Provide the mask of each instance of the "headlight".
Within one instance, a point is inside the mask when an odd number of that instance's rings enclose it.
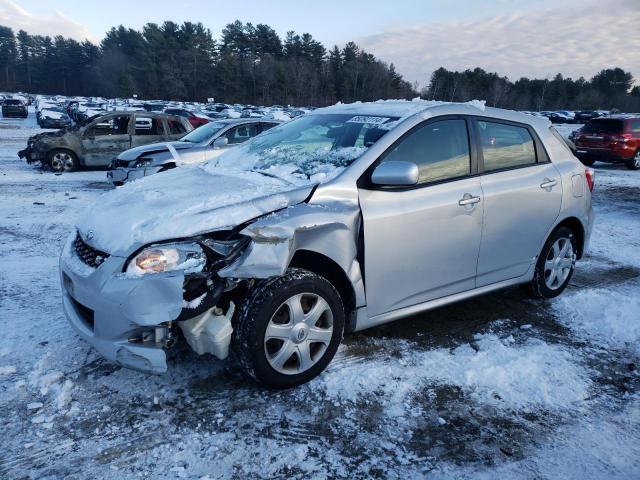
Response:
[[[140,159],[134,164],[134,168],[144,168],[151,165],[153,161],[152,159]]]
[[[206,256],[198,243],[175,243],[150,246],[144,249],[130,260],[126,268],[126,273],[132,275],[140,275],[173,271],[198,272],[202,271],[206,263]]]

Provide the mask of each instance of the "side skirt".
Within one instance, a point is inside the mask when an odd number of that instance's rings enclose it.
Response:
[[[366,306],[358,308],[356,312],[356,323],[354,331],[359,331],[423,312],[429,310],[491,292],[497,290],[512,286],[529,282],[532,277],[534,266],[532,266],[528,272],[522,276],[451,295],[426,302],[395,310],[372,317],[368,317]]]

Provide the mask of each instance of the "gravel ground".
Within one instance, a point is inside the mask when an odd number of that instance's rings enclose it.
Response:
[[[407,478],[411,475],[438,478],[637,478],[640,474],[640,214],[640,173],[598,163],[594,204],[598,218],[589,255],[579,264],[570,286],[560,298],[550,302],[531,301],[517,288],[494,293],[346,337],[334,361],[321,377],[297,389],[284,392],[266,391],[246,381],[235,365],[177,347],[167,374],[158,377],[123,369],[103,360],[68,327],[61,308],[57,262],[59,251],[80,210],[109,189],[104,172],[80,172],[58,175],[42,171],[16,158],[29,136],[38,132],[32,112],[29,120],[0,120],[0,317],[4,331],[0,341],[0,426],[3,433],[0,454],[0,478],[200,478]]]

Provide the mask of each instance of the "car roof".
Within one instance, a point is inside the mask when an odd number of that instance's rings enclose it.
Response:
[[[244,117],[246,118],[226,119],[213,119],[211,123],[223,123],[228,125],[246,123],[258,123],[262,122],[275,123],[283,123],[279,120],[266,118],[262,117],[256,118]]]
[[[374,102],[357,102],[349,104],[339,104],[314,110],[310,115],[325,114],[340,114],[363,115],[397,117],[403,120],[418,114],[425,115],[425,118],[440,115],[470,115],[483,116],[532,125],[538,128],[547,128],[551,123],[547,118],[527,114],[515,111],[490,107],[486,107],[484,101],[475,100],[463,103],[419,100],[383,100]]]

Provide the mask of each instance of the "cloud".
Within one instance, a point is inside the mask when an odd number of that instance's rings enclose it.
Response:
[[[582,76],[588,78],[604,68],[619,66],[640,76],[640,3],[636,0],[582,0],[551,9],[536,10],[510,15],[499,15],[466,22],[453,21],[393,29],[360,39],[358,43],[366,50],[393,64],[410,81],[417,81],[423,86],[427,84],[432,71],[442,66],[449,69],[463,70],[477,66],[507,76],[513,80],[523,77],[536,78],[550,77],[558,73],[575,78]]]
[[[11,0],[0,0],[0,24],[10,27],[16,32],[21,29],[26,31],[30,34],[35,34],[52,36],[61,35],[81,41],[87,39],[96,42],[94,37],[85,26],[67,16],[58,10],[54,10],[53,13],[38,15],[34,15],[18,5]]]

